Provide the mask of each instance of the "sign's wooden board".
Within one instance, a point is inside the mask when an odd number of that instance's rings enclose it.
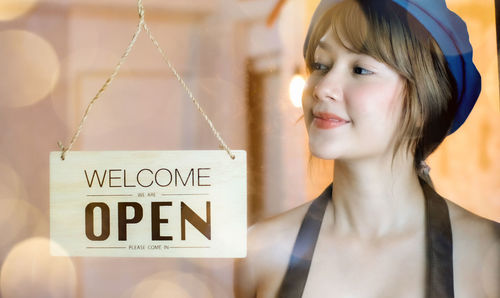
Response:
[[[202,258],[245,257],[247,225],[246,151],[233,151],[236,157],[233,161],[225,151],[111,151],[83,152],[73,151],[67,153],[64,162],[60,157],[60,152],[50,152],[50,229],[51,239],[63,247],[69,256],[151,257],[198,257]]]

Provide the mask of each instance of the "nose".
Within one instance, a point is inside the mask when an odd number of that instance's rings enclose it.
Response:
[[[342,80],[338,73],[335,73],[334,69],[331,69],[328,73],[321,78],[314,87],[313,92],[313,97],[317,100],[334,100],[336,101],[341,100],[343,94],[342,90]]]

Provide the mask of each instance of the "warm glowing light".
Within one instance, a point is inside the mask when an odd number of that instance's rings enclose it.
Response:
[[[0,0],[0,21],[5,21],[12,20],[21,16],[27,13],[33,7],[37,0]]]
[[[1,242],[0,243],[0,257],[5,257],[8,251],[14,244],[23,239],[34,236],[34,235],[39,232],[34,230],[43,224],[43,217],[40,211],[26,201],[14,198],[15,199],[0,199],[0,226],[9,226],[9,229],[4,229]]]
[[[31,238],[16,245],[10,252],[5,260],[1,269],[0,280],[0,295],[3,297],[67,297],[71,298],[76,296],[76,273],[74,265],[69,257],[52,257],[49,252],[51,246],[55,249],[63,251],[58,245],[45,238]]]
[[[161,272],[150,276],[135,286],[131,298],[148,297],[154,298],[169,297],[187,298],[198,297],[205,297],[209,298],[213,297],[205,281],[200,277],[194,274],[172,271],[165,272]]]
[[[302,96],[305,86],[306,83],[304,78],[300,75],[294,75],[290,83],[289,90],[290,99],[292,103],[295,107],[301,107],[302,105]]]
[[[16,171],[11,168],[7,163],[0,162],[0,226],[4,227],[8,226],[10,228],[2,230],[2,241],[0,241],[0,260],[3,260],[15,244],[24,239],[35,236],[48,234],[48,219],[42,214],[40,210],[25,200],[28,198],[27,191],[24,184]]]
[[[0,32],[0,64],[3,70],[0,75],[0,105],[12,107],[22,107],[31,105],[46,97],[53,89],[59,77],[59,60],[51,44],[41,37],[31,32],[20,30],[8,30]]]

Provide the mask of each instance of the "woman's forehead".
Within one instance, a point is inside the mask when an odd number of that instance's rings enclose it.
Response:
[[[334,32],[334,28],[330,28],[322,36],[317,43],[317,46],[315,50],[315,55],[321,52],[328,53],[335,53],[341,51],[351,55],[360,55],[372,57],[368,55],[365,55],[354,49],[351,43],[346,39],[339,36],[337,32]]]
[[[336,6],[325,12],[325,15],[321,19],[316,28],[317,32],[313,38],[316,42],[312,42],[317,45],[321,42],[328,41],[336,42],[351,51],[359,53],[363,51],[367,42],[370,43],[369,38],[373,33],[363,12],[359,6],[354,2],[352,3],[348,2],[343,5]]]

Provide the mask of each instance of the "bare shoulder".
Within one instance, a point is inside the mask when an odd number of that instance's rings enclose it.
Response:
[[[500,278],[500,224],[474,214],[459,206],[447,200],[450,213],[450,217],[452,226],[454,258],[455,275],[457,291],[457,297],[500,297],[500,294],[497,282]],[[477,280],[477,283],[470,283],[470,280]]]
[[[289,258],[302,220],[311,202],[308,202],[285,212],[259,222],[250,227],[248,231],[247,257],[236,262],[235,271],[235,291],[236,297],[255,297],[257,292],[269,292],[264,287],[275,287],[285,273]]]
[[[265,239],[269,243],[281,242],[282,240],[286,240],[291,237],[295,238],[303,218],[311,202],[307,202],[292,209],[274,216],[261,221],[249,228],[249,242],[260,242]]]

